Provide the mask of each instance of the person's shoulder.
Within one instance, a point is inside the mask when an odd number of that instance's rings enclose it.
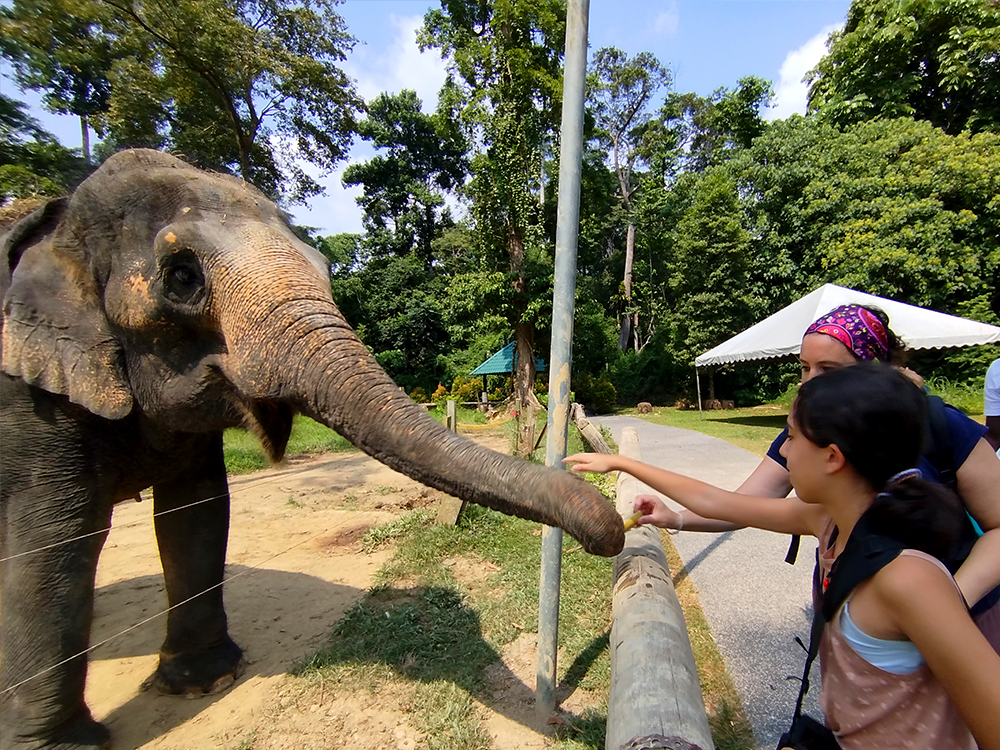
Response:
[[[914,550],[906,550],[881,569],[872,577],[871,585],[878,597],[897,610],[909,609],[925,598],[927,592],[931,590],[958,592],[953,578],[942,563],[930,555]]]
[[[1000,389],[1000,358],[994,360],[989,366],[986,375],[986,387],[989,388]]]

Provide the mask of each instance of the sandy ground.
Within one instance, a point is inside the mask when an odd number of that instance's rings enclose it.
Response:
[[[286,673],[322,645],[336,620],[362,595],[391,551],[362,554],[359,542],[366,529],[417,507],[436,508],[443,496],[358,453],[290,458],[281,466],[231,479],[232,515],[225,595],[231,635],[245,650],[248,669],[232,688],[218,695],[188,700],[141,690],[142,682],[154,671],[165,626],[165,595],[153,533],[151,501],[122,503],[115,509],[114,524],[99,564],[92,644],[111,639],[92,652],[86,698],[96,718],[110,725],[115,750],[217,748],[240,750],[280,748],[362,748],[404,750],[421,747],[425,741],[409,720],[404,690],[383,692],[377,696],[359,693],[340,694]],[[489,690],[476,698],[476,706],[497,750],[545,747],[554,728],[534,711],[535,634],[523,634],[488,672]],[[564,697],[563,707],[573,712],[594,698],[575,693]],[[505,439],[476,437],[478,441],[504,451]]]

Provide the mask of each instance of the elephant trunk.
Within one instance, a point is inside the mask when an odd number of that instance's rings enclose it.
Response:
[[[622,520],[611,503],[591,485],[564,470],[548,468],[487,449],[445,429],[410,399],[385,373],[333,304],[327,283],[296,249],[275,248],[262,260],[260,255],[246,258],[247,268],[229,267],[216,271],[216,311],[228,349],[227,371],[241,392],[255,399],[273,399],[292,404],[299,411],[327,425],[374,458],[409,477],[454,496],[512,515],[562,528],[579,541],[588,552],[608,556],[616,555],[625,545]]]

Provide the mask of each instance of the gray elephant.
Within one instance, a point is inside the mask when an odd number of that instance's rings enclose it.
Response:
[[[95,571],[114,505],[152,486],[156,533],[170,607],[154,685],[166,693],[207,693],[229,686],[242,670],[242,651],[228,636],[222,589],[229,520],[229,500],[222,448],[222,429],[240,425],[257,433],[272,460],[282,457],[294,413],[303,413],[333,428],[371,456],[428,486],[503,512],[561,527],[595,554],[614,555],[624,546],[623,523],[611,504],[579,478],[486,450],[445,430],[390,381],[332,303],[325,258],[295,238],[279,210],[259,192],[235,178],[199,171],[164,153],[140,150],[114,155],[68,198],[51,201],[0,237],[3,308],[0,539],[0,748],[77,748],[107,745],[109,731],[93,719],[83,699],[93,604]]]

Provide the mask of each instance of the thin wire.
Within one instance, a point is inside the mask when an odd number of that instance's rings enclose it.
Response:
[[[277,557],[344,525],[346,520],[295,544],[224,580],[194,595],[115,634],[84,650],[48,667],[8,688],[0,691],[0,695],[4,695],[33,680],[75,659],[85,655],[111,641],[151,621],[168,613],[172,610],[184,605],[199,597],[240,577],[257,571],[263,565]]]
[[[112,525],[109,527],[36,548],[31,550],[0,558],[0,563],[36,553],[86,538],[108,532],[112,529]],[[174,508],[158,512],[153,512],[152,517],[154,518],[185,509],[207,502],[227,497],[228,493],[196,501]],[[147,523],[145,519],[136,521],[113,527],[122,529]]]

